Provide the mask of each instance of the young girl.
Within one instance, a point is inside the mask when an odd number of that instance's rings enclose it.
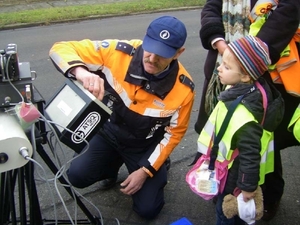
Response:
[[[233,218],[229,219],[224,216],[222,209],[222,204],[224,196],[228,194],[232,194],[237,190],[241,191],[244,203],[254,198],[257,186],[263,183],[265,174],[273,171],[273,147],[272,145],[273,137],[272,133],[281,120],[283,115],[282,106],[283,102],[280,95],[261,77],[268,68],[270,62],[268,48],[260,39],[252,36],[246,36],[230,43],[223,54],[222,62],[218,68],[218,75],[221,83],[227,86],[226,90],[220,93],[218,97],[219,102],[216,106],[199,136],[198,143],[198,151],[205,155],[210,144],[206,137],[218,134],[221,125],[231,103],[240,96],[243,98],[235,109],[224,134],[219,144],[217,160],[222,162],[225,159],[230,160],[232,153],[236,148],[240,153],[228,167],[228,175],[224,190],[218,197],[216,206],[217,218],[217,224],[244,224],[249,218],[244,215],[240,215],[243,220],[237,216]],[[264,110],[262,92],[259,90],[257,82],[262,86],[266,95],[268,107]]]
[[[215,82],[215,67],[219,64],[219,60],[227,44],[237,39],[248,35],[251,23],[248,17],[253,12],[267,12],[260,7],[267,2],[277,2],[277,8],[271,10],[271,14],[255,36],[256,36],[268,45],[270,57],[272,64],[277,64],[281,54],[291,40],[298,28],[300,20],[299,16],[300,8],[300,1],[290,0],[241,0],[237,1],[225,0],[208,0],[201,11],[201,27],[199,32],[202,45],[207,50],[207,55],[204,66],[204,80],[198,116],[195,126],[195,132],[200,133],[210,113],[211,106],[214,106],[214,97],[220,87],[218,82]],[[300,145],[292,133],[288,131],[287,128],[292,116],[300,102],[300,98],[291,95],[287,93],[283,84],[273,84],[281,94],[285,102],[285,113],[282,121],[274,132],[274,156],[275,163],[274,172],[270,173],[266,176],[266,180],[262,188],[264,196],[264,213],[263,220],[271,220],[275,215],[282,196],[284,192],[285,182],[282,175],[283,175],[280,151],[291,146]],[[269,73],[267,72],[262,76],[271,83],[273,82]]]

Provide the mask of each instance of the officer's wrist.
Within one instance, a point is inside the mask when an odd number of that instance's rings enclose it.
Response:
[[[147,168],[143,166],[143,167],[140,168],[148,175],[146,176],[153,177],[153,175]]]

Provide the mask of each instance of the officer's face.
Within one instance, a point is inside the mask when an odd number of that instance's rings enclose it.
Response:
[[[143,62],[144,68],[147,73],[155,75],[163,71],[171,62],[174,58],[174,57],[169,58],[165,58],[150,52],[144,51],[143,60]]]
[[[147,73],[155,75],[160,73],[161,72],[166,69],[166,67],[173,61],[171,60],[175,60],[184,52],[185,48],[186,47],[181,47],[181,48],[177,50],[174,56],[169,58],[165,58],[150,52],[148,52],[144,50],[143,61],[144,68]]]

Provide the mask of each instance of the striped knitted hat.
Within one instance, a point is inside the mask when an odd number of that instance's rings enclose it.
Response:
[[[272,63],[269,57],[269,53],[267,45],[258,38],[250,35],[239,39],[228,44],[229,47],[236,57],[240,63],[245,72],[251,76],[255,80],[262,76],[264,72],[268,70],[268,66]]]

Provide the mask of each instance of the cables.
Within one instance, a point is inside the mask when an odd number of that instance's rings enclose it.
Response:
[[[38,121],[44,122],[50,130],[49,134],[50,134],[53,139],[51,142],[47,138],[47,143],[49,146],[54,158],[54,163],[58,169],[54,177],[47,177],[46,172],[42,165],[30,156],[28,149],[25,147],[21,147],[19,150],[19,154],[25,159],[35,164],[42,170],[42,174],[40,174],[40,170],[36,170],[36,173],[40,176],[41,181],[45,182],[47,186],[50,191],[49,194],[53,207],[55,218],[55,224],[59,223],[58,217],[57,206],[55,203],[55,196],[53,190],[53,186],[51,190],[51,183],[52,181],[57,195],[69,220],[73,225],[77,224],[77,214],[78,208],[77,203],[78,199],[77,196],[83,199],[93,207],[97,212],[99,220],[104,225],[103,218],[99,209],[95,205],[76,190],[69,181],[66,175],[66,171],[68,166],[72,161],[86,152],[89,148],[89,142],[75,133],[75,132],[52,121],[48,120],[39,112],[39,116]],[[81,152],[70,159],[69,160],[67,156],[64,147],[60,141],[55,129],[54,130],[53,124],[60,127],[76,136],[77,140],[82,140],[86,144],[84,148]],[[60,183],[62,187],[68,187],[76,205],[75,204],[74,211],[74,216],[71,215],[69,210],[62,195],[59,190]],[[33,152],[35,152],[37,143],[36,144],[35,129],[36,129],[35,124],[31,124],[31,143],[34,149]],[[63,177],[66,182],[61,183],[57,182]],[[118,224],[120,225],[119,221],[115,218]],[[53,145],[54,140],[57,143]],[[60,150],[61,152],[56,151]]]
[[[52,180],[54,181],[55,188],[57,193],[70,220],[72,224],[77,224],[77,207],[75,207],[75,210],[74,215],[75,219],[73,220],[70,215],[66,205],[58,189],[58,184],[57,180],[62,176],[64,176],[64,177],[67,182],[67,184],[63,184],[63,186],[65,186],[69,187],[72,192],[75,203],[77,203],[76,201],[75,194],[76,194],[86,201],[95,208],[98,213],[102,224],[104,225],[103,218],[100,211],[93,203],[88,200],[76,190],[72,187],[71,183],[68,180],[64,175],[67,169],[66,169],[68,164],[69,164],[75,159],[86,152],[88,150],[89,146],[89,145],[88,141],[83,138],[78,136],[75,132],[52,121],[48,120],[41,114],[39,120],[45,122],[48,126],[52,132],[51,133],[55,138],[58,144],[58,146],[62,153],[63,157],[64,158],[58,157],[57,152],[55,149],[51,149],[52,152],[55,159],[56,159],[56,163],[59,169]],[[67,161],[66,160],[66,156],[62,146],[56,133],[54,128],[53,128],[52,124],[54,124],[61,127],[67,131],[77,136],[78,139],[82,139],[86,144],[85,148],[83,149],[81,153],[75,156],[71,159]],[[49,146],[53,148],[53,145],[50,141]],[[65,163],[61,163],[61,159],[64,159]]]
[[[60,168],[56,174],[55,173],[54,182],[55,188],[59,197],[68,216],[72,224],[74,224],[66,205],[58,189],[58,185],[57,180],[62,176],[63,176],[66,170],[67,165],[72,162],[75,158],[79,157],[82,154],[87,151],[89,147],[89,143],[84,139],[83,140],[86,144],[86,146],[84,150],[83,150],[81,154],[79,154],[68,161],[64,164],[59,163]],[[43,121],[49,126],[57,140],[59,140],[59,139],[52,125],[53,124],[54,124],[63,128],[69,132],[74,133],[74,132],[65,127],[62,126],[58,124],[48,120],[42,115],[40,116],[43,117],[39,120]],[[64,177],[68,184],[67,186],[71,189],[75,203],[77,203],[74,194],[76,192],[72,187],[72,186],[68,180],[65,176]],[[77,207],[75,207],[75,212],[74,214],[75,218],[74,220],[76,225],[77,223]],[[60,142],[58,141],[59,146],[63,153],[64,157],[65,159],[66,157]],[[53,148],[53,153],[55,158],[57,159],[57,155]],[[98,208],[97,209],[95,205],[93,205],[96,209],[99,213],[100,212]],[[103,220],[101,214],[99,214],[101,219],[102,222]],[[91,205],[92,203],[88,201]],[[83,197],[82,195],[79,196]]]
[[[28,149],[25,147],[21,147],[19,150],[20,155],[25,159],[30,161],[37,165],[43,171],[44,175],[43,181],[45,181],[48,188],[50,192],[50,196],[53,204],[54,209],[55,223],[56,224],[58,224],[57,213],[57,212],[54,195],[53,194],[49,181],[46,177],[47,177],[46,172],[42,165],[35,160],[30,157]],[[36,126],[32,125],[31,130],[31,138],[33,150],[34,153],[36,150],[35,133],[35,127]]]
[[[0,107],[4,108],[6,113],[17,118],[22,128],[27,133],[28,129],[31,129],[31,143],[33,150],[32,152],[30,147],[18,147],[18,153],[25,159],[36,165],[35,170],[42,182],[45,182],[49,191],[49,196],[51,199],[51,204],[53,207],[55,218],[55,224],[59,223],[55,195],[52,184],[54,185],[56,193],[69,219],[72,224],[77,224],[77,201],[79,201],[76,195],[79,196],[95,208],[101,220],[101,224],[104,225],[103,219],[100,210],[91,202],[77,191],[68,180],[66,174],[65,175],[68,166],[72,161],[88,150],[89,144],[86,140],[67,128],[48,120],[39,112],[39,116],[38,120],[33,119],[29,118],[28,116],[32,116],[32,112],[35,108],[34,103],[33,86],[29,83],[25,81],[24,90],[22,87],[18,89],[19,85],[13,85],[15,80],[17,84],[20,78],[10,71],[10,66],[14,61],[13,55],[8,55],[3,72],[6,74],[5,83],[13,88],[17,92],[9,96],[3,96],[5,104]],[[36,151],[37,146],[35,134],[36,128],[35,123],[39,120],[45,122],[51,130],[50,134],[56,142],[55,146],[51,141],[47,140],[49,146],[54,158],[54,163],[58,169],[53,178],[47,176],[45,168],[36,160],[34,158],[31,153]],[[72,133],[79,140],[85,141],[86,145],[82,152],[69,160],[65,153],[64,148],[62,145],[52,124],[62,127],[65,130]],[[70,188],[72,196],[76,205],[73,219],[70,212],[59,190],[59,186],[61,183],[61,186]],[[60,180],[60,178],[64,178],[67,182],[60,183],[56,180]],[[29,114],[20,114],[25,112],[20,110],[25,108],[29,110],[25,111]],[[58,149],[62,150],[58,155]],[[27,116],[27,121],[23,115]]]

